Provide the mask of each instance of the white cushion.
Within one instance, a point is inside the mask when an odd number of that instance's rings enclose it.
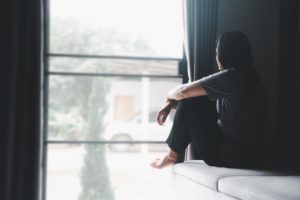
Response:
[[[205,187],[204,186],[181,176],[178,176],[173,174],[172,179],[172,189],[170,193],[171,200],[236,200],[236,198],[233,198],[225,194],[216,191],[216,190]]]
[[[238,199],[249,200],[300,200],[300,176],[251,176],[253,177],[245,176],[241,177],[231,177],[220,179],[219,184],[219,191],[233,197],[237,197]]]
[[[255,170],[238,169],[219,167],[217,167],[209,166],[202,161],[197,160],[193,160],[191,161],[177,164],[172,167],[172,171],[175,175],[184,177],[201,185],[215,190],[218,191],[218,184],[219,180],[226,177],[239,176],[255,176],[268,175],[272,175],[276,174],[272,172]]]

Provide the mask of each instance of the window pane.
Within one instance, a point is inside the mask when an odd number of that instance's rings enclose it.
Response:
[[[50,71],[63,72],[73,72],[96,73],[106,73],[129,74],[148,74],[169,75],[178,75],[178,61],[148,61],[120,59],[101,59],[79,58],[72,58],[50,57]]]
[[[165,141],[172,125],[172,116],[168,118],[165,126],[159,126],[155,121],[156,112],[163,105],[168,90],[174,86],[180,84],[181,79],[143,78],[122,78],[100,77],[58,76],[50,76],[48,130],[48,139],[53,140],[120,140],[124,141],[137,140],[144,140]]]
[[[92,144],[86,145],[62,145],[54,144],[48,147],[47,191],[47,200],[64,200],[68,199],[77,200],[81,199],[92,200],[98,199],[113,200],[112,196],[116,200],[164,200],[168,199],[170,182],[170,169],[160,170],[153,170],[148,163],[166,153],[166,145],[160,145],[160,151],[152,151],[131,153],[133,152],[115,153],[108,150],[108,145],[96,145]]]
[[[112,55],[154,56],[182,58],[182,52],[182,4],[181,0],[51,0],[50,9],[50,52],[61,53],[93,54]]]

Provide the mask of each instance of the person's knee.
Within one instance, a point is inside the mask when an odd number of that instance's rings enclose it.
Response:
[[[181,100],[183,104],[192,105],[206,104],[210,102],[210,101],[207,96],[201,96],[199,97],[194,97]]]
[[[210,101],[207,96],[203,96],[199,97],[195,97],[181,100],[179,103],[182,104],[179,106],[183,107],[183,109],[191,111],[196,111],[203,110],[201,111],[208,110],[214,110],[216,109],[215,106],[216,105],[215,102]]]

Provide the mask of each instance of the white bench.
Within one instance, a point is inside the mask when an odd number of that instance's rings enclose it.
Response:
[[[300,176],[292,175],[269,171],[250,170],[225,168],[221,167],[214,167],[206,165],[203,161],[192,160],[192,161],[177,164],[172,167],[172,200],[237,200],[300,200]]]

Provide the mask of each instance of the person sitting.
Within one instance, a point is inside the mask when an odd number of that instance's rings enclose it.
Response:
[[[185,151],[186,147],[190,144],[194,159],[202,160],[209,165],[216,166],[240,168],[256,168],[262,165],[260,157],[261,153],[261,148],[264,135],[264,128],[267,115],[267,102],[264,88],[258,73],[252,65],[252,58],[250,42],[246,35],[238,31],[232,31],[221,34],[217,40],[216,51],[216,59],[219,72],[189,83],[183,84],[171,89],[167,94],[166,103],[158,112],[157,117],[157,121],[159,125],[163,125],[172,108],[176,109],[174,120],[171,131],[166,141],[170,149],[166,155],[162,158],[158,158],[151,163],[152,167],[160,169],[175,164],[178,160],[178,155]]]

